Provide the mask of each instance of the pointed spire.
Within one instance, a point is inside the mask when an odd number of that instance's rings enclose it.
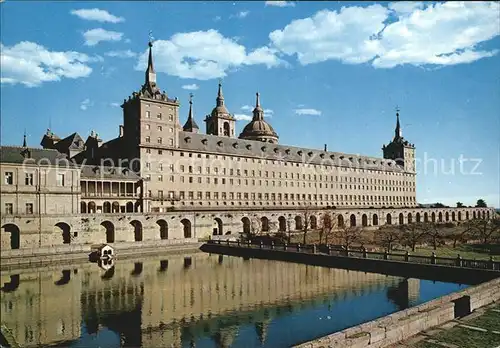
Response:
[[[148,64],[146,72],[146,84],[152,84],[152,83],[156,84],[156,74],[154,68],[152,51],[153,43],[151,35],[148,43],[149,49]]]
[[[26,128],[24,131],[23,143],[22,147],[25,148],[27,148],[27,141]]]
[[[218,103],[215,105],[219,106],[223,106],[224,104],[224,98],[222,90],[222,79],[219,79],[218,89],[218,93],[216,101]]]
[[[262,107],[261,109],[260,100],[260,95],[257,91],[256,96],[256,103],[255,107],[253,111],[253,120],[263,120],[264,114]]]
[[[193,132],[198,132],[199,128],[194,119],[192,103],[193,104],[192,100],[194,94],[190,93],[190,97],[189,102],[190,106],[189,109],[188,118],[183,128],[184,131]]]
[[[400,111],[399,107],[396,107],[396,111],[397,121],[395,131],[395,139],[399,139],[402,138],[401,125],[400,127],[399,112]]]

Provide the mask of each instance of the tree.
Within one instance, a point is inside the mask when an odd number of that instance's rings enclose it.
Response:
[[[321,245],[322,241],[324,235],[325,239],[325,244],[328,244],[328,239],[329,235],[331,235],[336,227],[336,220],[334,216],[334,214],[331,214],[327,212],[325,212],[321,217],[321,228],[319,234],[319,242]]]
[[[342,226],[336,230],[334,234],[336,238],[340,240],[342,245],[348,250],[353,244],[358,243],[363,243],[362,232],[363,232],[362,228],[358,227],[352,227]]]
[[[406,246],[411,247],[412,251],[415,252],[416,245],[420,242],[427,233],[423,227],[424,223],[410,223],[412,224],[398,225],[401,230],[401,242]]]
[[[456,205],[457,208],[463,208],[464,206],[462,202],[457,202]]]
[[[401,239],[402,231],[398,228],[390,225],[386,225],[379,228],[375,236],[376,243],[384,247],[388,252],[392,251],[394,243]]]
[[[438,202],[434,204],[433,207],[436,208],[443,208],[446,206],[443,204]]]
[[[288,243],[291,243],[291,238],[292,224],[293,222],[289,217],[286,221],[288,236]]]
[[[467,243],[468,239],[473,235],[475,231],[474,228],[474,223],[470,220],[468,221],[467,221],[462,224],[457,225],[454,229],[451,235],[451,237],[453,241],[453,248],[456,248],[458,242],[463,243]]]
[[[254,215],[250,220],[250,228],[251,234],[255,236],[261,233],[262,229],[262,221],[258,217]]]
[[[486,202],[482,199],[478,199],[476,205],[476,207],[485,207],[483,208],[487,207],[487,206]]]
[[[473,221],[473,228],[478,235],[482,242],[482,243],[487,244],[493,239],[499,238],[497,236],[500,232],[500,219],[484,220],[478,219]]]
[[[431,222],[428,222],[421,225],[421,230],[422,230],[424,235],[425,235],[430,239],[433,246],[433,249],[436,250],[438,245],[438,242],[442,240],[444,236],[443,237],[443,232],[444,224],[439,224]]]
[[[306,244],[306,240],[307,234],[309,230],[310,224],[310,219],[313,214],[312,208],[310,205],[306,205],[300,214],[302,220],[303,242],[304,246]]]

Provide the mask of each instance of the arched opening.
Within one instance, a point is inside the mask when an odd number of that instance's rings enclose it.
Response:
[[[390,213],[389,212],[386,216],[386,223],[387,225],[391,225],[392,223],[392,217]]]
[[[470,218],[469,211],[467,211],[465,212],[466,216],[466,220],[470,220],[468,219]]]
[[[301,216],[296,216],[295,219],[295,230],[301,230],[303,229],[302,218]]]
[[[88,203],[87,211],[89,214],[93,214],[96,213],[96,206],[95,202],[92,201]]]
[[[473,211],[473,219],[476,219],[476,211]]]
[[[55,225],[56,231],[56,232],[61,234],[63,242],[63,244],[70,244],[71,242],[71,229],[69,225],[63,222],[60,222]]]
[[[490,218],[490,211],[488,211],[486,213],[488,221]]]
[[[343,216],[339,214],[337,218],[338,222],[337,220],[338,227],[342,228],[343,226],[344,228],[344,220]]]
[[[317,228],[317,220],[316,216],[312,215],[310,218],[310,228],[314,230],[315,229]]]
[[[442,212],[439,212],[438,216],[438,220],[439,222],[443,222],[443,217]]]
[[[366,214],[363,214],[362,217],[362,225],[363,227],[367,227],[368,225],[368,219]]]
[[[243,226],[243,233],[248,234],[252,233],[251,232],[251,226],[250,221],[248,217],[244,217],[241,219]]]
[[[213,230],[213,235],[223,235],[223,223],[221,219],[220,218],[216,218],[214,219]]]
[[[457,215],[458,215],[458,221],[461,221],[462,219],[462,215],[460,211],[459,211]]]
[[[3,231],[10,234],[10,248],[13,249],[19,249],[20,247],[20,231],[18,227],[16,225],[12,224],[4,224],[6,225],[2,226]]]
[[[103,213],[111,213],[111,203],[109,202],[104,202],[103,205]]]
[[[401,212],[399,215],[399,225],[403,225],[404,223],[404,216]]]
[[[164,240],[168,239],[168,224],[165,220],[161,219],[156,222],[159,227],[160,237],[160,239]]]
[[[452,217],[452,221],[456,221],[456,217],[455,212],[452,212],[451,219]]]
[[[11,275],[10,278],[9,282],[4,283],[1,289],[4,292],[12,292],[18,289],[18,288],[20,284],[20,275],[18,274],[14,274],[16,275]]]
[[[445,212],[445,221],[449,221],[449,212]]]
[[[431,217],[432,222],[436,222],[436,216],[435,212],[432,212]]]
[[[486,213],[484,210],[482,213],[482,219],[486,219]]]
[[[410,224],[412,223],[413,219],[412,214],[410,213],[408,213],[407,218],[407,223]]]
[[[224,136],[230,136],[230,127],[229,122],[224,122],[223,127]]]
[[[378,226],[379,222],[378,220],[378,216],[377,214],[373,214],[372,219],[372,225],[374,226]]]
[[[264,232],[269,232],[269,219],[265,216],[261,218],[262,227],[261,231]]]
[[[429,221],[428,214],[426,211],[424,214],[424,222],[428,222]]]
[[[354,214],[351,214],[350,217],[350,225],[351,227],[355,227],[356,225],[356,218]]]
[[[119,213],[120,211],[120,207],[119,203],[115,201],[115,202],[112,203],[112,213]]]
[[[86,203],[82,201],[80,205],[80,212],[84,214],[88,213],[87,212],[87,205]]]
[[[134,212],[142,212],[142,207],[141,202],[137,201],[134,206]]]
[[[281,215],[278,219],[279,225],[279,231],[281,232],[285,232],[286,230],[287,225],[286,224],[286,218],[282,216]]]
[[[132,202],[127,202],[126,207],[126,212],[133,212],[134,210],[134,206]]]
[[[106,241],[106,243],[114,243],[115,241],[115,231],[113,223],[112,223],[109,221],[103,221],[100,225],[105,229]]]
[[[133,226],[134,230],[134,241],[142,241],[143,239],[143,233],[142,224],[141,222],[137,220],[134,220],[129,223]]]
[[[184,238],[192,238],[192,229],[190,220],[186,219],[182,219],[181,222],[183,229]]]

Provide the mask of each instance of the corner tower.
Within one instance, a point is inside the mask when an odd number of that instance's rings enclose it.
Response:
[[[396,124],[395,133],[393,140],[387,145],[383,145],[382,149],[383,151],[383,157],[386,159],[392,159],[396,161],[396,163],[402,166],[406,172],[415,173],[415,146],[403,138],[400,124],[399,113],[399,109],[396,109],[396,116],[397,120]]]
[[[224,103],[224,98],[222,90],[222,86],[221,81],[219,81],[217,98],[216,99],[216,107],[212,110],[211,114],[206,116],[205,120],[206,124],[206,133],[208,134],[220,136],[235,137],[235,119],[228,111]]]

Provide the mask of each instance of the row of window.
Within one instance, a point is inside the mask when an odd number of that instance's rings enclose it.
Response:
[[[4,175],[4,184],[7,185],[14,185],[14,172],[5,172]],[[34,173],[25,173],[25,185],[28,186],[33,186],[34,184]],[[60,173],[56,173],[56,185],[59,186],[65,186],[65,174]]]
[[[163,126],[161,125],[157,125],[157,131],[163,131]],[[146,130],[150,130],[151,129],[151,125],[150,124],[146,124],[145,127]],[[169,127],[169,132],[172,133],[174,132],[174,128],[173,127]]]
[[[150,112],[149,110],[145,112],[145,117],[149,119],[151,118],[151,110]],[[163,118],[163,117],[162,113],[158,113],[157,112],[156,117],[158,120],[162,120]],[[171,121],[175,120],[174,119],[174,115],[173,114],[169,114],[168,116],[168,120]]]
[[[174,144],[174,139],[170,138],[169,140],[168,138],[168,144],[169,146],[173,146]],[[162,143],[163,145],[163,139],[162,137],[158,137],[157,139],[157,143],[161,145]],[[150,136],[146,136],[145,138],[145,142],[147,143],[151,143],[151,139]]]
[[[14,214],[13,207],[13,203],[5,203],[5,213],[6,215],[10,215]],[[26,203],[25,206],[25,214],[27,214],[29,215],[34,213],[34,207],[33,203]]]

